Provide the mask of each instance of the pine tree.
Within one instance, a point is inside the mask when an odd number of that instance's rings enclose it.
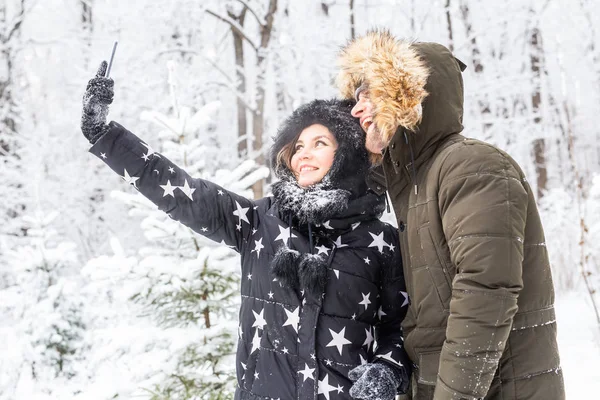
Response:
[[[0,293],[0,312],[3,316],[3,325],[11,327],[14,335],[8,337],[10,345],[4,353],[2,364],[11,374],[0,387],[0,395],[5,394],[10,398],[27,398],[29,394],[38,391],[56,395],[52,390],[57,381],[65,382],[76,377],[78,373],[77,366],[81,359],[86,325],[82,312],[85,302],[79,291],[81,284],[76,248],[73,243],[58,240],[58,235],[52,226],[59,214],[55,212],[47,213],[39,210],[33,215],[25,215],[20,223],[28,228],[29,244],[19,246],[10,252],[7,258],[12,271],[11,281]]]

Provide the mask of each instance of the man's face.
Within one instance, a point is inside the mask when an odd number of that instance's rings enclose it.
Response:
[[[377,154],[381,154],[385,148],[380,131],[376,126],[373,120],[373,104],[370,100],[368,91],[361,91],[358,96],[358,101],[351,111],[351,115],[356,118],[359,118],[361,127],[366,132],[366,147],[369,152]]]

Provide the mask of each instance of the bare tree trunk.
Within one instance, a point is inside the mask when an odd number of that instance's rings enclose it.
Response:
[[[451,0],[446,0],[445,9],[447,25],[448,37],[448,47],[451,52],[455,51],[454,50],[454,43],[453,34],[452,21],[450,9],[451,4]]]
[[[261,28],[260,46],[257,52],[257,59],[256,63],[258,74],[257,78],[256,99],[256,108],[253,117],[253,137],[254,135],[253,150],[256,155],[256,160],[259,165],[266,165],[265,161],[263,137],[264,131],[265,82],[266,62],[267,51],[272,34],[275,14],[277,10],[278,0],[270,0],[269,5],[265,19],[265,23]],[[264,180],[260,180],[252,186],[254,198],[262,198],[264,195]]]
[[[91,46],[91,38],[93,31],[93,0],[81,0],[81,21],[83,29],[86,34],[86,39],[88,47]]]
[[[474,34],[472,24],[470,17],[470,13],[468,4],[461,0],[459,8],[461,13],[462,20],[465,27],[467,39],[469,39],[471,48],[471,59],[475,74],[481,75],[484,71],[484,66],[481,57],[481,52],[477,42],[477,38]],[[483,122],[482,126],[484,137],[487,137],[486,133],[491,130],[493,124],[491,120],[492,114],[489,101],[481,99],[477,101],[481,118]]]
[[[260,43],[255,43],[251,37],[244,30],[238,20],[233,19],[231,15],[224,16],[210,10],[206,10],[207,13],[228,24],[234,36],[250,45],[256,53],[256,85],[254,101],[255,106],[252,110],[252,152],[256,161],[260,165],[266,165],[265,159],[263,138],[265,126],[264,113],[266,85],[265,78],[267,65],[266,60],[273,29],[275,15],[277,11],[278,0],[269,0],[268,9],[263,19],[253,9],[249,8],[247,3],[240,0],[244,6],[256,19],[258,23],[260,31]],[[252,186],[254,198],[261,198],[264,194],[264,180],[260,180]],[[238,67],[237,74],[243,72]],[[238,107],[243,106],[238,100]],[[236,94],[240,99],[239,93]],[[321,4],[327,6],[327,4],[323,3]],[[327,12],[328,8],[323,10]]]
[[[354,0],[350,0],[349,6],[350,16],[350,38],[351,40],[355,39],[355,27]]]
[[[594,69],[595,67],[596,79],[596,86],[597,88],[596,93],[600,93],[600,53],[597,48],[596,43],[596,31],[595,27],[596,25],[595,16],[592,16],[592,12],[590,9],[590,0],[580,0],[580,4],[584,15],[588,23],[586,26],[587,32],[586,38],[589,42],[586,50],[591,56]],[[595,124],[596,134],[596,141],[595,145],[596,149],[596,155],[595,160],[600,160],[600,130]],[[592,170],[593,168],[588,168],[588,170]]]
[[[416,25],[415,6],[415,0],[411,0],[411,13],[410,22],[411,32],[415,32]]]
[[[235,60],[236,70],[236,80],[237,82],[236,89],[238,93],[237,100],[237,113],[238,135],[238,156],[243,157],[247,157],[248,147],[247,118],[247,111],[246,106],[240,96],[246,93],[246,88],[245,65],[243,43],[244,45],[244,39],[240,33],[236,29],[231,28],[234,41]],[[243,28],[247,9],[245,5],[239,15],[235,15],[232,11],[228,11],[228,16],[237,22],[239,26]]]
[[[0,104],[8,104],[7,110],[0,121],[0,156],[5,155],[14,154],[16,150],[14,140],[10,138],[15,136],[17,129],[17,116],[16,105],[12,91],[12,84],[14,80],[14,67],[13,63],[14,57],[13,51],[14,47],[11,43],[20,33],[20,28],[23,20],[25,7],[24,0],[21,0],[21,12],[13,19],[18,22],[11,26],[9,25],[11,17],[8,14],[8,6],[6,1],[0,4],[0,27],[5,28],[0,33],[0,49],[1,61],[5,65],[0,70],[4,70],[5,74],[0,76]]]
[[[531,30],[529,39],[530,45],[530,67],[534,84],[533,91],[531,97],[533,117],[534,126],[538,127],[537,132],[543,132],[542,126],[541,109],[542,104],[541,95],[541,78],[543,51],[541,33],[536,26]],[[547,188],[547,184],[548,178],[547,173],[546,150],[546,143],[544,138],[536,138],[533,143],[533,149],[535,164],[537,187],[537,196],[538,200],[543,197]]]
[[[5,168],[14,171],[20,169],[19,161],[20,159],[18,137],[20,114],[16,99],[15,92],[18,69],[15,65],[15,57],[22,24],[25,17],[25,0],[20,0],[20,9],[16,4],[11,14],[6,0],[0,3],[0,63],[4,64],[0,69],[0,104],[5,105],[0,112],[0,170]],[[26,203],[15,195],[15,198],[5,199],[0,205],[0,217],[4,215],[10,219],[17,218],[26,211]],[[24,186],[21,181],[10,180],[3,183],[16,192]],[[17,232],[7,232],[12,235],[27,235],[27,230],[22,228]]]
[[[600,308],[596,300],[596,296],[597,292],[593,284],[592,279],[593,274],[588,265],[589,259],[589,254],[586,248],[590,245],[588,242],[588,235],[589,229],[586,223],[585,216],[585,199],[586,195],[582,177],[578,168],[575,155],[574,136],[572,128],[572,121],[569,106],[565,99],[564,108],[564,112],[566,119],[566,127],[562,127],[563,132],[566,136],[568,141],[568,153],[576,185],[576,205],[578,213],[580,230],[580,239],[578,244],[580,248],[579,261],[579,269],[592,303],[595,312],[596,320],[600,330]]]

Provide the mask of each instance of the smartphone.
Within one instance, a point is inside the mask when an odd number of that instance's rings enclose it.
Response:
[[[111,56],[109,60],[108,66],[106,72],[105,77],[108,78],[110,73],[111,68],[116,50],[118,42],[116,41],[115,41],[113,46]]]

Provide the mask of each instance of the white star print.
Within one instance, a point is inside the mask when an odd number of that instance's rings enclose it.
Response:
[[[382,232],[378,235],[374,235],[373,233],[369,232],[373,239],[373,242],[367,247],[377,247],[379,252],[383,254],[383,248],[386,246],[390,247],[389,246],[384,240],[384,236],[383,238],[384,233]]]
[[[253,327],[255,327],[256,325],[257,328],[262,330],[265,324],[266,325],[267,324],[266,320],[265,320],[263,315],[264,313],[264,309],[263,309],[259,312],[261,313],[256,313],[253,309],[252,311],[254,315],[255,319],[255,321],[252,326]]]
[[[253,228],[252,231],[253,236],[257,231],[257,229]]]
[[[222,245],[224,245],[232,249],[236,248],[234,247],[236,246],[229,245],[223,240],[219,243]]]
[[[364,344],[363,342],[362,346],[367,346],[367,350],[368,352],[370,348],[372,343],[374,340],[371,330],[371,327],[368,328],[370,329],[365,329],[366,334],[366,338]]]
[[[122,177],[125,181],[127,183],[132,185],[137,188],[136,185],[136,181],[141,178],[133,176],[130,176],[127,170],[125,168],[124,170],[124,174]]]
[[[363,295],[363,300],[358,304],[363,305],[365,306],[365,310],[367,309],[369,304],[371,304],[370,297],[370,292],[367,294],[361,293],[362,297]]]
[[[291,325],[296,332],[297,333],[298,332],[299,316],[299,308],[301,307],[297,307],[294,311],[291,312],[284,308],[284,310],[287,316],[287,320],[285,322],[282,326],[284,326]]]
[[[218,191],[218,195],[222,195],[221,196],[225,193],[223,191],[219,189]]]
[[[260,343],[261,339],[258,332],[258,329],[256,329],[255,334],[253,338],[252,343],[251,354],[256,350],[260,348]]]
[[[317,249],[318,252],[317,255],[320,254],[325,254],[327,256],[330,249],[323,245],[319,245],[321,246],[316,246],[315,249]]]
[[[318,394],[323,394],[327,400],[330,400],[330,392],[336,390],[338,390],[337,389],[329,384],[329,379],[327,373],[323,379],[324,380],[319,380],[318,383]]]
[[[287,354],[289,353],[289,350],[284,346],[282,350],[282,353]]]
[[[351,318],[353,320],[357,319],[356,318],[356,313],[354,313]]]
[[[367,265],[370,265],[370,261],[372,261],[367,257],[363,259]]]
[[[257,372],[255,372],[254,376],[255,380],[258,380],[259,378],[259,373]]]
[[[170,173],[175,173],[175,171],[173,167],[169,167],[168,169]]]
[[[187,178],[184,182],[184,186],[176,186],[191,200],[193,200],[192,194],[193,194],[196,189],[197,188],[191,188],[188,183]]]
[[[347,340],[344,336],[345,336],[345,326],[341,331],[337,333],[331,329],[329,329],[331,336],[332,334],[332,339],[326,346],[326,347],[330,347],[335,346],[338,350],[340,355],[342,355],[342,353],[343,345],[350,344],[351,344],[351,341]]]
[[[343,386],[339,385],[338,386],[336,389],[338,391],[338,395],[339,394],[343,392]]]
[[[304,383],[307,379],[311,379],[314,380],[314,378],[313,374],[315,370],[315,368],[309,368],[309,367],[305,362],[305,369],[301,371],[299,371],[297,372],[303,375],[303,381]]]
[[[249,273],[247,276],[247,279],[250,280],[252,279],[252,274]]]
[[[323,222],[323,226],[327,229],[333,230],[334,229],[330,224],[330,220]]]
[[[400,292],[404,298],[404,300],[401,306],[402,307],[403,307],[409,304],[409,297],[407,293],[408,292],[401,291]]]
[[[341,234],[336,240],[334,243],[337,248],[347,247],[349,245],[345,244],[342,244],[341,241]]]
[[[382,317],[387,315],[383,310],[383,306],[380,306],[379,310],[377,312],[378,317],[381,321]]]
[[[400,362],[396,360],[391,357],[392,353],[392,351],[389,352],[383,355],[379,355],[378,358],[381,358],[392,362],[396,364],[397,365],[402,366],[404,365]]]
[[[106,159],[107,158],[106,153],[100,153],[101,158]]]
[[[143,142],[139,142],[148,149],[148,153],[144,155],[143,155],[142,159],[143,157],[147,162],[148,160],[150,155],[155,155],[160,157],[154,150],[152,147]]]
[[[391,252],[392,250],[392,253],[395,249],[395,246],[394,245],[390,243],[389,245],[388,243],[388,246]]]
[[[238,217],[240,225],[241,225],[242,221],[244,221],[250,224],[248,219],[247,217],[247,213],[249,209],[249,207],[242,208],[240,204],[236,201],[235,202],[237,210],[233,211],[233,215]]]
[[[286,245],[287,247],[287,242],[290,237],[290,228],[283,228],[282,226],[278,226],[280,232],[278,236],[274,239],[274,243],[275,242],[279,240],[282,240],[285,246]],[[292,238],[296,238],[297,236],[293,234],[291,236]]]
[[[208,228],[204,227],[201,228],[202,232],[207,232],[208,230]]]
[[[273,299],[274,293],[271,291],[270,290],[268,294],[269,298],[269,299]]]
[[[176,186],[172,186],[170,182],[170,180],[168,180],[166,185],[158,185],[164,190],[163,197],[164,197],[169,195],[173,197],[174,197],[174,190],[178,187]]]
[[[250,251],[252,252],[256,251],[257,253],[257,258],[261,257],[260,256],[260,250],[264,248],[264,246],[262,243],[262,238],[258,239],[260,240],[255,240],[255,248],[252,250]]]

